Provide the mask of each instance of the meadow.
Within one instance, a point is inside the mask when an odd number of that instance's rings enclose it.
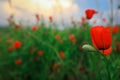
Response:
[[[103,13],[98,10],[92,9],[87,9],[82,13],[86,14],[81,16],[80,21],[74,21],[73,17],[70,21],[72,23],[68,26],[64,24],[61,22],[63,29],[59,29],[59,24],[58,26],[55,22],[54,16],[49,15],[48,20],[48,25],[45,20],[44,22],[44,17],[46,18],[46,16],[42,17],[42,14],[36,13],[34,16],[35,20],[36,18],[36,23],[34,25],[30,26],[26,26],[24,25],[20,22],[16,23],[14,19],[15,15],[14,10],[15,6],[15,1],[9,0],[8,0],[8,4],[10,9],[9,11],[11,12],[7,20],[9,24],[8,26],[0,27],[0,80],[119,80],[120,78],[120,26],[119,19],[117,24],[112,24],[115,22],[114,19],[114,1],[110,0],[110,13],[108,17],[108,18],[104,17],[102,18],[102,14]],[[43,10],[45,9],[45,11],[50,11],[49,9],[56,6],[56,8],[60,9],[60,11],[66,10],[67,8],[66,7],[71,8],[72,2],[73,4],[72,0],[69,4],[64,2],[60,4],[54,1],[54,4],[50,4],[46,2],[43,1],[43,3],[45,3],[49,6],[42,5],[42,4],[42,0],[40,2],[37,0],[31,0],[31,3],[34,2],[41,4],[41,5],[34,5],[30,7],[28,5],[28,9],[32,10],[32,7],[37,7],[43,7]],[[94,22],[93,20],[93,26],[90,21],[94,15],[99,14],[101,22],[101,25],[95,25],[97,18]],[[98,4],[97,6],[97,2],[99,4],[96,0],[96,6],[99,10],[100,8]],[[21,10],[22,8],[17,6],[17,8]],[[16,1],[16,6],[17,4],[22,2],[17,2],[17,0]],[[118,6],[119,11],[120,10],[120,6]],[[24,11],[24,7],[22,5],[23,9]]]
[[[9,26],[6,28],[1,28],[0,31],[0,80],[119,80],[120,76],[120,72],[119,74],[120,68],[120,53],[120,30],[119,32],[112,35],[113,44],[112,45],[112,51],[110,55],[108,56],[104,56],[100,54],[102,53],[96,52],[92,52],[84,50],[83,50],[82,46],[85,44],[89,44],[92,45],[92,43],[90,35],[90,31],[91,25],[87,24],[89,23],[84,23],[83,25],[79,25],[75,24],[70,28],[66,28],[62,30],[55,28],[50,28],[55,25],[51,24],[50,27],[46,28],[46,25],[43,23],[38,26],[33,26],[31,29],[30,27],[24,28],[19,27]]]

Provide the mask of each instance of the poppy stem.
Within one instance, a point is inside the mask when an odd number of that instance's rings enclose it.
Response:
[[[111,80],[111,75],[110,70],[109,59],[105,56],[103,54],[105,65],[106,63],[106,68],[108,76],[108,80]]]
[[[113,24],[113,13],[114,15],[113,10],[113,0],[110,0],[111,10],[110,22],[110,25],[112,28]]]

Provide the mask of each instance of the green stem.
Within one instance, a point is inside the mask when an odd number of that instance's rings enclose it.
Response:
[[[106,62],[106,67],[108,75],[108,80],[112,80],[111,79],[110,67],[109,68],[110,64],[109,66],[109,61],[106,56],[104,56],[105,64]]]
[[[111,12],[110,23],[111,28],[113,25],[113,0],[110,0],[111,10]]]

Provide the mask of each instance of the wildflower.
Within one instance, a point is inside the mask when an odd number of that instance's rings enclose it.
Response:
[[[36,20],[39,21],[40,19],[40,18],[39,14],[35,14]]]
[[[55,39],[56,38],[58,40],[62,39],[61,38],[60,35],[56,35]]]
[[[51,16],[49,16],[49,20],[52,24],[53,21],[53,17]]]
[[[112,32],[113,34],[117,34],[119,32],[119,28],[116,26],[112,28]]]
[[[57,70],[59,67],[59,65],[58,64],[54,64],[53,66],[53,70]]]
[[[93,9],[88,9],[85,11],[86,17],[87,19],[91,19],[94,15],[95,14],[99,13]]]
[[[83,17],[81,19],[81,24],[83,25],[85,23],[86,19],[87,18]]]
[[[20,65],[22,62],[22,60],[21,59],[17,59],[15,62],[16,65]]]
[[[20,41],[15,41],[14,43],[14,47],[17,49],[21,48],[21,44],[22,45]]]
[[[34,31],[38,30],[37,29],[37,26],[33,26],[32,29]]]
[[[120,42],[116,41],[118,42],[115,42],[115,50],[116,52],[120,52]]]
[[[56,35],[55,37],[57,41],[58,40],[59,43],[63,43],[63,41],[61,39],[60,35]]]
[[[74,34],[70,34],[69,37],[69,38],[72,43],[76,43],[76,40]]]
[[[63,52],[59,52],[59,56],[64,59],[65,58],[65,54]]]
[[[43,55],[43,51],[39,50],[41,51],[38,51],[38,55],[41,56]]]
[[[14,48],[13,46],[9,46],[8,49],[9,52],[13,52]]]
[[[92,40],[92,42],[95,47],[96,48],[102,53],[107,56],[110,55],[110,54],[112,50],[111,46],[112,44],[112,37],[110,31],[110,27],[106,27],[106,28],[103,26],[95,26],[91,28],[90,31],[91,36]]]

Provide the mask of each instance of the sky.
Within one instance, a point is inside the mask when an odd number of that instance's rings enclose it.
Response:
[[[110,17],[110,0],[11,0],[12,4],[12,8],[11,8],[9,3],[7,2],[10,0],[0,0],[0,26],[8,25],[7,19],[13,12],[14,16],[14,19],[16,24],[19,24],[19,22],[22,22],[22,24],[27,25],[35,25],[36,21],[35,16],[36,13],[42,16],[42,17],[47,24],[48,22],[48,18],[49,16],[53,16],[54,21],[58,24],[60,25],[62,21],[63,22],[67,25],[70,25],[71,21],[71,16],[75,21],[79,21],[81,18],[81,17],[85,16],[84,11],[89,8],[91,8],[96,10],[100,13],[96,15],[90,20],[91,25],[95,19],[96,21],[96,25],[99,24],[104,25],[106,24],[102,22],[102,18],[106,18],[108,22],[108,18]],[[118,5],[120,5],[120,0],[113,0],[114,2],[114,24],[116,24],[120,23],[120,10],[117,9]]]

